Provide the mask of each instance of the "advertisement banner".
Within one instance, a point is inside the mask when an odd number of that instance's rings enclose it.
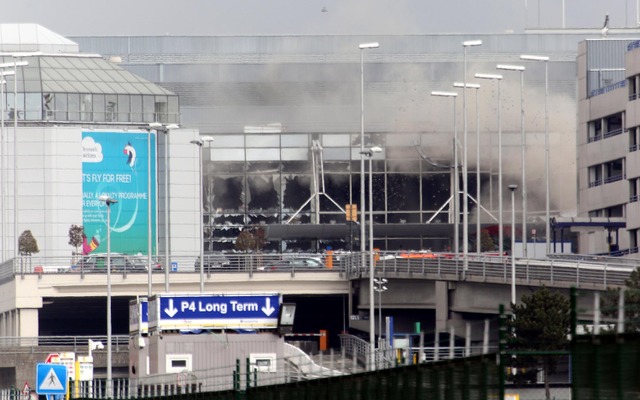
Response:
[[[148,255],[149,205],[151,209],[151,232],[152,254],[156,254],[156,217],[157,211],[156,192],[156,141],[155,132],[148,134],[144,132],[94,132],[88,131],[82,133],[83,161],[82,173],[83,179],[83,218],[84,234],[83,253],[105,253],[107,233],[106,225],[107,215],[105,202],[99,200],[100,195],[106,195],[118,202],[111,205],[110,217],[111,231],[111,253]],[[151,194],[148,193],[148,181],[151,181]],[[150,140],[150,155],[147,140]],[[151,169],[148,169],[149,157]]]

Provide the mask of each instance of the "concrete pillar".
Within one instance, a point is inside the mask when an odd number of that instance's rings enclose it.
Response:
[[[5,313],[1,313],[0,316],[0,336],[6,337],[7,336],[6,327],[6,317]]]
[[[436,317],[435,326],[436,332],[445,331],[447,330],[447,322],[449,318],[449,305],[448,286],[448,282],[444,281],[435,281],[435,305]]]
[[[17,330],[16,335],[25,338],[29,338],[32,340],[21,340],[21,345],[26,346],[37,345],[37,338],[39,334],[39,329],[38,316],[39,310],[37,309],[26,308],[22,309],[16,310],[16,316],[17,322],[16,326]],[[34,339],[36,343],[33,343]]]

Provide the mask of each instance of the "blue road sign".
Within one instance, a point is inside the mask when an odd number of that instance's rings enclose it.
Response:
[[[171,262],[171,272],[174,272],[178,271],[178,262]]]
[[[171,330],[182,329],[273,329],[277,328],[277,322],[280,304],[280,294],[268,294],[266,295],[197,295],[189,296],[167,295],[157,295],[151,298],[149,306],[149,329]]]
[[[68,380],[67,373],[67,366],[60,364],[38,363],[36,367],[36,392],[40,395],[64,395],[67,391],[67,384]]]

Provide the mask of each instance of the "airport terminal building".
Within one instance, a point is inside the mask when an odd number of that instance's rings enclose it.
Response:
[[[495,234],[501,208],[506,226],[511,220],[507,184],[522,184],[522,147],[526,147],[526,168],[528,241],[545,241],[545,66],[548,66],[548,99],[551,217],[576,216],[576,155],[577,55],[578,43],[586,38],[602,38],[599,30],[540,30],[519,34],[461,35],[457,34],[357,36],[152,36],[72,37],[82,50],[121,60],[122,67],[180,95],[181,124],[213,137],[204,154],[204,213],[206,250],[230,250],[241,229],[250,226],[268,225],[269,250],[278,251],[358,248],[359,228],[346,222],[345,211],[349,203],[360,207],[360,180],[365,178],[365,207],[369,220],[368,159],[362,164],[360,152],[377,145],[383,151],[372,158],[372,187],[375,248],[449,250],[454,232],[452,202],[453,141],[457,137],[460,168],[467,148],[467,187],[471,249],[475,240],[478,209],[482,226]],[[525,65],[522,88],[519,72],[497,71],[497,64]],[[466,97],[453,83],[462,81],[466,64],[466,83],[480,84],[479,90],[467,89]],[[521,53],[548,56],[549,64],[520,60]],[[501,82],[475,79],[476,73],[503,74]],[[461,42],[472,39],[482,40],[482,46],[466,48],[466,60]],[[432,91],[457,92],[456,100],[431,96]],[[602,69],[599,76],[602,87],[612,81],[611,71]],[[516,197],[516,221],[521,221],[523,206],[519,191]],[[611,30],[608,37],[634,35],[636,30]],[[378,42],[379,48],[359,50],[359,43]],[[498,131],[502,137],[502,163],[498,163]],[[498,188],[500,164],[503,171],[503,191]],[[460,178],[459,199],[464,200],[464,185]]]
[[[189,142],[199,136],[196,130],[174,129],[171,136],[161,133],[180,119],[178,96],[171,91],[139,77],[97,54],[81,52],[77,44],[36,24],[2,24],[0,32],[0,62],[5,83],[1,86],[0,157],[3,161],[0,170],[0,220],[2,224],[0,247],[3,262],[26,252],[38,257],[51,257],[51,264],[69,267],[73,262],[71,254],[89,245],[91,252],[106,252],[105,203],[98,198],[105,193],[118,202],[112,206],[112,251],[129,254],[149,254],[148,226],[152,237],[151,254],[157,254],[169,244],[177,254],[195,255],[199,249],[198,149]],[[85,242],[82,247],[70,245],[69,231],[72,225],[84,226]],[[31,232],[39,251],[20,246],[19,237],[27,231]],[[167,215],[174,220],[170,240],[164,241],[168,230]],[[149,128],[151,122],[159,123],[158,127]],[[165,187],[169,188],[169,197],[165,196]],[[166,161],[170,154],[171,170]]]

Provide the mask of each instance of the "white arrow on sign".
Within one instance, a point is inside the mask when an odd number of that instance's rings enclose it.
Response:
[[[175,308],[173,303],[173,299],[169,299],[169,304],[168,308],[165,308],[164,310],[166,314],[170,317],[173,317],[178,311],[179,310]]]
[[[268,296],[266,299],[266,304],[261,310],[266,314],[264,315],[270,316],[275,310],[276,309],[272,307],[270,302],[270,298]]]

